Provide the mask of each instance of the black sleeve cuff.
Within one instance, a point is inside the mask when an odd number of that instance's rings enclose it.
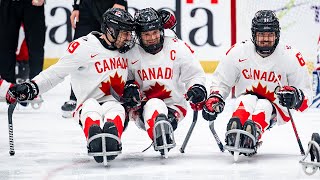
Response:
[[[116,4],[122,5],[126,7],[127,9],[127,0],[116,0],[115,3]]]
[[[73,5],[73,10],[79,10],[79,5],[75,5],[77,4]]]

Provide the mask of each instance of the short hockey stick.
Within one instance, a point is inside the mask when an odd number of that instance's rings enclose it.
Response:
[[[210,121],[209,123],[209,127],[214,137],[221,152],[224,152],[224,147],[214,128],[214,121]]]
[[[290,117],[292,126],[298,143],[300,149],[301,155],[305,155],[305,152],[303,147],[299,136],[294,122],[293,119],[292,115],[289,108],[287,106],[288,113]]]
[[[291,122],[296,138],[300,149],[301,155],[305,155],[305,152],[303,147],[299,136],[294,122],[292,115],[288,106],[287,109]],[[283,87],[279,79],[277,74],[274,72],[276,78],[279,84],[279,85],[281,89]],[[277,93],[276,91],[275,93]]]
[[[11,157],[12,156],[15,154],[14,146],[13,133],[13,127],[12,118],[14,110],[16,106],[17,102],[14,103],[9,105],[8,110],[8,121],[9,137],[9,145],[10,149],[9,153]]]
[[[184,151],[189,140],[194,128],[198,118],[198,111],[195,110],[193,114],[193,121],[185,138],[181,148],[180,147],[180,152],[183,153],[184,153]]]

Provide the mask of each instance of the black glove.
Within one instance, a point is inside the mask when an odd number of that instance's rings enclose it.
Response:
[[[304,100],[304,96],[303,92],[295,87],[291,86],[284,86],[281,88],[278,86],[275,91],[279,100],[279,102],[282,106],[287,107],[290,109],[299,109],[302,104],[303,100]],[[276,90],[278,89],[280,89],[280,90]]]
[[[158,13],[160,14],[162,21],[164,30],[165,29],[169,29],[173,30],[177,24],[177,22],[175,16],[170,12],[166,10],[162,9],[163,10],[159,10]]]
[[[124,89],[123,97],[124,101],[124,105],[130,108],[132,108],[136,107],[141,104],[141,93],[139,87],[140,86],[136,84],[135,81],[131,80],[129,81],[127,81],[125,86]]]
[[[13,86],[10,88],[9,89],[6,96],[6,99],[8,103],[14,103],[16,100],[21,101],[32,100],[38,95],[39,91],[37,84],[35,82],[31,81],[32,82],[26,82],[21,84],[17,84]]]
[[[186,99],[191,101],[190,104],[192,109],[197,111],[201,110],[205,102],[207,96],[207,92],[205,87],[203,85],[199,84],[195,84],[191,87],[190,87],[186,94]]]
[[[212,92],[209,97],[206,101],[203,107],[202,114],[203,118],[208,121],[212,121],[216,119],[217,115],[223,111],[225,104],[225,103],[222,96],[218,93]]]

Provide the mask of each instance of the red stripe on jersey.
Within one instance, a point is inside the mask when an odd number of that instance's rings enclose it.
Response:
[[[155,121],[157,117],[159,114],[159,113],[156,109],[151,118],[152,119],[147,120],[147,124],[149,125],[149,129],[148,127],[147,132],[149,136],[152,140],[154,139],[153,136],[153,132]]]
[[[183,115],[185,117],[187,113],[187,110],[181,106],[177,105],[175,105],[181,112]]]
[[[240,120],[242,125],[247,121],[250,115],[250,113],[246,111],[242,101],[241,101],[238,108],[237,107],[236,111],[233,112],[232,117],[238,117]]]
[[[305,98],[302,103],[300,107],[300,108],[297,109],[302,112],[308,108],[308,99]]]
[[[86,138],[88,139],[88,132],[90,127],[94,124],[96,124],[100,126],[100,120],[93,120],[89,117],[88,116],[85,120],[84,133]]]
[[[290,119],[290,117],[286,116],[284,112],[283,113],[282,109],[281,109],[276,105],[278,104],[273,104],[276,108],[282,118],[285,122],[288,122]]]
[[[228,55],[228,54],[235,45],[232,45],[228,51],[227,50],[226,55]]]
[[[4,80],[2,79],[0,79],[0,87],[1,85],[2,84]]]
[[[121,117],[118,115],[112,120],[113,119],[107,119],[108,122],[113,122],[115,125],[118,131],[118,137],[120,137],[120,139],[123,132],[123,128],[124,129]]]
[[[75,117],[76,112],[80,111],[82,107],[83,104],[80,104],[73,113],[73,115],[71,116]],[[80,118],[80,114],[79,112],[79,116]]]

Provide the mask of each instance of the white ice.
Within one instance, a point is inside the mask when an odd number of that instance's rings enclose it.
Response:
[[[270,131],[265,132],[262,138],[263,144],[258,150],[258,154],[250,158],[241,155],[237,163],[234,163],[233,158],[229,152],[220,152],[215,140],[209,129],[207,121],[203,120],[200,111],[197,123],[184,154],[180,154],[179,150],[190,126],[192,121],[192,112],[189,108],[187,116],[179,125],[175,133],[177,147],[169,152],[169,159],[161,158],[159,152],[155,152],[152,147],[144,153],[140,152],[152,143],[145,132],[138,129],[132,121],[122,136],[123,152],[105,168],[102,164],[97,164],[93,159],[87,155],[86,142],[82,130],[75,120],[61,118],[60,107],[68,97],[70,89],[69,82],[65,81],[47,93],[43,95],[44,102],[40,110],[35,110],[30,107],[17,107],[13,115],[13,120],[15,151],[15,156],[9,157],[9,150],[7,114],[7,106],[4,102],[0,104],[0,180],[5,179],[96,179],[122,180],[126,179],[135,180],[150,179],[157,180],[172,179],[176,180],[189,179],[195,180],[206,179],[254,180],[259,179],[273,180],[284,179],[320,179],[320,171],[311,176],[305,175],[298,161],[302,158],[291,123],[285,125],[273,127]],[[311,109],[304,113],[293,113],[294,120],[303,145],[305,150],[313,132],[320,132],[320,109]],[[225,110],[215,122],[215,129],[223,142],[227,123],[231,115],[232,100],[227,100]]]

